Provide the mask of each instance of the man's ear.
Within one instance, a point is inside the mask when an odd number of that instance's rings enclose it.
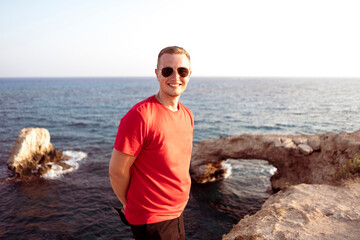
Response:
[[[187,75],[188,81],[190,81],[190,76],[191,78],[192,71],[190,69],[189,73],[188,77]]]
[[[156,67],[155,72],[156,76],[158,81],[161,81],[159,80],[160,76],[159,75],[160,73]]]

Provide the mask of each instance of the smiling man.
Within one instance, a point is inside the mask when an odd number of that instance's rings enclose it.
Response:
[[[185,233],[183,219],[183,211],[188,201],[191,182],[189,171],[192,146],[193,130],[193,116],[190,110],[179,102],[179,98],[186,88],[191,74],[189,54],[181,47],[173,46],[162,49],[159,53],[157,67],[155,71],[159,85],[159,90],[157,94],[142,101],[133,106],[120,122],[109,167],[109,172],[112,188],[123,206],[120,215],[129,222],[135,239],[161,239],[172,240],[185,239]]]

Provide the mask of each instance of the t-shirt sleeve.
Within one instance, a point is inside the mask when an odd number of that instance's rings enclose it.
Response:
[[[114,145],[115,149],[129,155],[137,157],[140,152],[145,138],[145,126],[144,121],[139,112],[135,110],[130,110],[121,120],[119,126]]]
[[[190,110],[189,113],[190,111],[191,125],[193,129],[194,127],[194,116],[192,112]]]

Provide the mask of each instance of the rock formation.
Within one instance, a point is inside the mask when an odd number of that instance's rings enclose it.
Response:
[[[342,186],[318,185],[300,184],[289,188],[271,196],[264,204],[261,210],[251,216],[247,215],[227,234],[223,236],[222,240],[283,240],[281,239],[322,240],[360,240],[360,183],[353,182]]]
[[[50,167],[47,163],[52,162],[58,162],[64,160],[63,155],[61,151],[55,149],[50,142],[50,135],[48,130],[41,128],[26,128],[21,130],[19,135],[16,140],[9,155],[7,163],[8,168],[14,172],[17,178],[26,179],[35,176],[39,176],[47,172]]]
[[[269,134],[265,135],[245,134],[234,137],[228,137],[212,140],[204,140],[198,145],[194,146],[190,171],[193,180],[199,183],[205,183],[223,178],[227,171],[222,168],[221,162],[229,158],[234,159],[261,159],[266,160],[278,169],[271,179],[271,183],[274,190],[281,190],[269,198],[258,212],[251,216],[247,215],[234,227],[229,234],[223,236],[223,240],[249,240],[262,239],[266,240],[299,239],[309,240],[322,239],[336,240],[349,239],[354,240],[360,239],[360,179],[347,181],[345,185],[342,181],[340,171],[341,167],[348,163],[351,158],[360,153],[360,130],[353,133],[330,133],[314,135],[275,135]]]
[[[302,183],[314,184],[331,183],[333,182],[340,165],[344,164],[357,153],[360,153],[360,130],[353,133],[330,133],[314,135],[276,135],[270,134],[264,135],[248,134],[232,137],[226,137],[217,139],[201,141],[199,145],[194,146],[192,156],[191,167],[190,171],[192,178],[195,182],[202,183],[213,181],[220,179],[224,176],[226,170],[221,168],[221,162],[229,158],[234,159],[259,159],[266,160],[278,169],[271,179],[271,183],[274,190],[279,190],[294,185]]]

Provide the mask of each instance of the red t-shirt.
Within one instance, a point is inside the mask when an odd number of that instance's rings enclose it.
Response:
[[[182,213],[188,201],[191,183],[189,171],[192,147],[193,129],[193,116],[190,110],[180,103],[178,111],[173,112],[165,107],[153,96],[140,102],[131,108],[127,114],[121,119],[114,146],[114,148],[128,155],[136,156],[134,163],[130,169],[130,183],[127,194],[127,199],[125,213],[127,220],[134,225],[155,223],[176,218]]]

